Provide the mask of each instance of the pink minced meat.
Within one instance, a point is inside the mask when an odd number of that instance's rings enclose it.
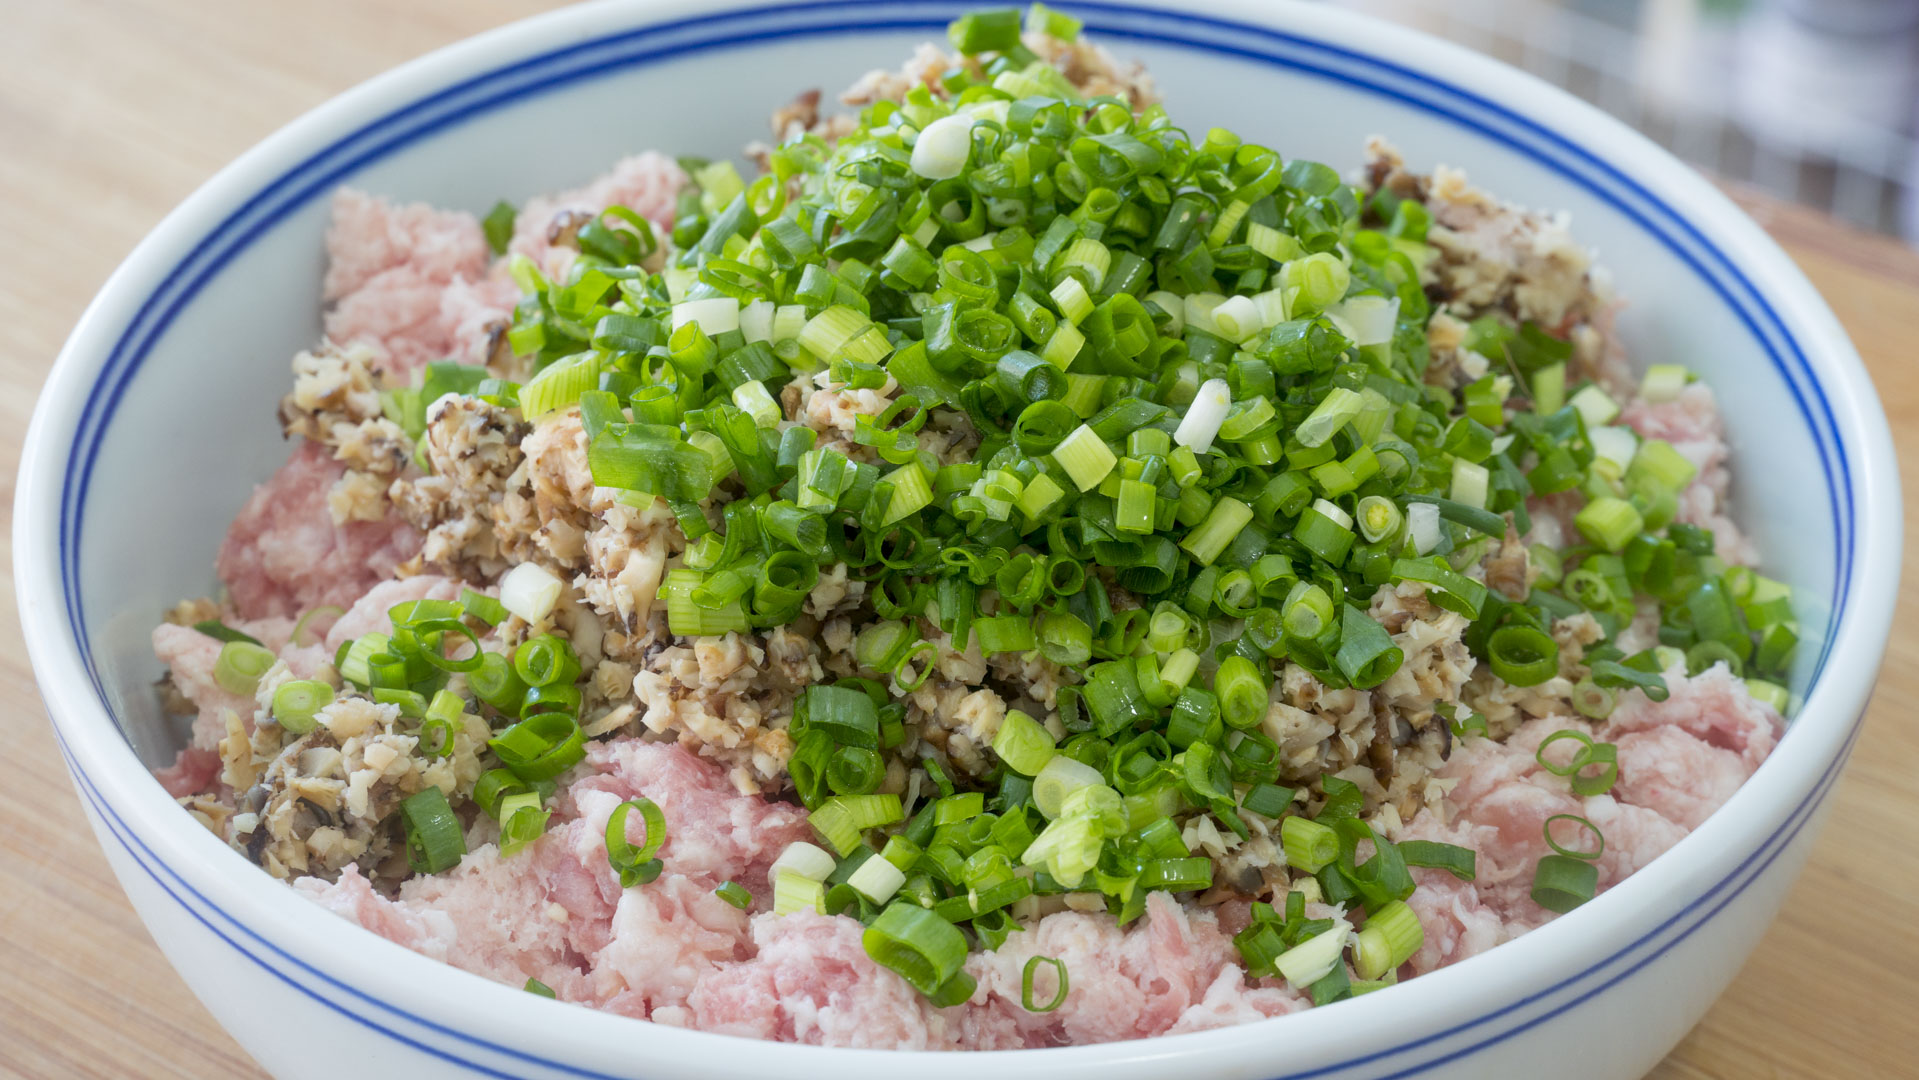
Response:
[[[240,716],[249,728],[257,705],[251,695],[233,694],[220,687],[215,678],[217,660],[224,642],[190,627],[168,623],[158,626],[151,635],[155,654],[168,668],[175,687],[199,709],[193,728],[192,746],[209,751],[226,733],[225,714],[230,711]],[[330,662],[332,652],[316,643],[296,647],[289,643],[295,620],[273,617],[254,620],[228,620],[228,625],[255,638],[285,661],[296,677],[312,677]],[[162,780],[170,789],[209,769],[203,758],[182,756]],[[207,789],[202,785],[177,794],[189,794]]]
[[[865,954],[858,922],[844,917],[768,915],[767,869],[787,844],[812,836],[798,808],[736,793],[722,769],[675,746],[626,738],[596,745],[561,796],[549,831],[527,850],[506,859],[482,842],[447,874],[408,880],[396,901],[382,897],[351,867],[335,884],[305,878],[296,887],[330,910],[420,953],[515,986],[535,977],[569,1000],[659,1022],[721,1032],[830,1045],[905,1048],[1006,1048],[1114,1040],[1221,1026],[1302,1008],[1302,998],[1282,985],[1246,983],[1228,934],[1212,911],[1187,912],[1164,894],[1151,897],[1145,917],[1123,930],[1108,916],[1058,912],[967,963],[980,985],[970,1003],[940,1010]],[[642,794],[656,802],[666,817],[665,872],[651,884],[622,891],[605,858],[604,824],[619,802]],[[1054,1013],[1030,1013],[1020,1005],[1022,966],[1034,954],[1063,957],[1072,973],[1068,998]],[[713,894],[728,879],[749,887],[761,912],[750,917]]]
[[[628,739],[592,744],[586,763],[571,776],[546,835],[524,851],[503,859],[492,843],[478,843],[455,870],[407,881],[396,902],[379,897],[353,869],[333,885],[307,878],[297,886],[331,909],[409,948],[515,986],[532,976],[554,988],[561,997],[642,1018],[682,1006],[696,985],[720,966],[749,955],[748,916],[713,893],[723,881],[738,881],[766,903],[768,866],[789,843],[812,836],[799,808],[739,794],[720,769],[675,746]],[[607,861],[604,836],[607,819],[622,801],[643,795],[659,805],[667,821],[662,877],[641,889],[623,890]],[[628,833],[637,842],[643,834],[639,814],[631,814]]]
[[[1447,800],[1455,815],[1449,822],[1424,812],[1403,830],[1399,839],[1425,839],[1471,847],[1477,852],[1477,880],[1467,884],[1440,870],[1414,869],[1418,887],[1409,902],[1426,930],[1425,946],[1410,966],[1418,974],[1462,960],[1540,926],[1552,916],[1530,899],[1532,867],[1551,851],[1542,834],[1547,817],[1572,813],[1590,821],[1605,835],[1605,852],[1597,862],[1602,892],[1670,848],[1720,806],[1759,765],[1777,742],[1782,725],[1778,714],[1753,699],[1722,664],[1693,678],[1677,668],[1664,673],[1671,696],[1655,703],[1638,690],[1625,693],[1608,721],[1594,724],[1552,716],[1528,721],[1505,744],[1478,737],[1466,740],[1436,776],[1456,782]],[[1573,793],[1569,780],[1541,768],[1534,755],[1550,733],[1570,729],[1618,745],[1620,777],[1610,794],[1586,797]],[[1546,751],[1551,759],[1566,760],[1577,743],[1562,739]],[[1569,847],[1585,847],[1589,838],[1572,829],[1554,835]]]
[[[223,763],[217,751],[188,745],[177,752],[174,764],[153,770],[154,777],[169,795],[176,798],[182,798],[210,790],[221,772]]]
[[[328,492],[346,470],[322,445],[302,440],[285,465],[255,491],[233,522],[219,552],[216,568],[242,618],[294,617],[317,605],[350,605],[374,585],[392,576],[394,568],[418,551],[422,536],[394,513],[379,521],[352,521],[335,525],[328,503]]]
[[[1303,998],[1272,979],[1249,985],[1240,967],[1238,952],[1214,910],[1187,910],[1166,893],[1149,894],[1146,915],[1135,925],[1120,929],[1108,915],[1060,912],[1043,918],[1035,927],[1013,934],[998,950],[974,955],[968,965],[981,984],[972,1001],[973,1024],[984,1032],[1009,1027],[1017,1040],[1004,1045],[1038,1047],[1111,1041],[1218,1027],[1248,1018],[1279,1015],[1305,1006]],[[1069,995],[1057,1010],[1032,1014],[1021,1005],[1022,969],[1033,954],[1063,959],[1069,972]]]
[[[1619,421],[1635,429],[1642,437],[1664,439],[1697,468],[1697,475],[1679,495],[1677,520],[1713,530],[1717,554],[1728,563],[1751,565],[1757,562],[1757,552],[1725,511],[1732,478],[1728,468],[1729,448],[1713,392],[1706,384],[1696,382],[1685,387],[1673,401],[1651,403],[1635,396],[1624,408]]]
[[[1010,937],[998,949],[970,956],[966,969],[979,983],[969,1003],[936,1009],[895,974],[880,967],[865,953],[860,924],[845,917],[757,915],[753,920],[754,958],[723,968],[692,993],[688,1012],[671,1018],[699,1029],[780,1041],[880,1049],[1004,1049],[1096,1043],[1212,1028],[1293,1011],[1305,1002],[1282,984],[1248,986],[1229,936],[1211,911],[1189,913],[1165,893],[1154,893],[1140,922],[1122,929],[1110,915],[1059,912]],[[1059,958],[1069,970],[1069,995],[1056,1011],[1030,1012],[1022,1004],[1022,969],[1033,955]]]
[[[527,200],[518,215],[508,253],[525,255],[551,277],[562,278],[578,251],[572,245],[550,243],[549,231],[557,214],[568,211],[592,215],[614,205],[628,207],[666,231],[672,228],[678,196],[690,179],[672,159],[653,150],[621,159],[612,170],[579,188]]]
[[[422,203],[399,205],[354,189],[341,189],[334,197],[326,244],[329,262],[322,295],[328,306],[324,322],[326,334],[339,343],[360,342],[373,347],[392,380],[402,384],[426,362],[448,358],[457,352],[454,330],[486,321],[473,316],[475,304],[493,311],[491,317],[509,313],[515,296],[491,291],[476,293],[466,285],[485,279],[491,255],[479,221],[469,213],[440,210]]]

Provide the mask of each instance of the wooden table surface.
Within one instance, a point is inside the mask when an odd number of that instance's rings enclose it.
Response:
[[[301,112],[402,60],[549,5],[533,0],[477,0],[432,4],[339,0],[318,4],[265,4],[251,0],[0,0],[0,455],[1,513],[10,514],[21,439],[47,368],[87,300],[146,230],[223,163]],[[1654,1078],[1919,1077],[1919,726],[1901,704],[1919,696],[1919,574],[1908,573],[1876,703],[1812,862],[1748,966],[1707,1018],[1654,1074]],[[16,618],[0,619],[0,743],[12,764],[0,786],[0,1076],[254,1078],[261,1074],[188,993],[130,910],[88,831],[40,707]],[[1919,257],[1891,241],[1847,231],[1807,211],[1746,199],[1835,307],[1873,372],[1899,443],[1912,536],[1919,502]],[[10,550],[0,584],[9,607],[13,596]]]

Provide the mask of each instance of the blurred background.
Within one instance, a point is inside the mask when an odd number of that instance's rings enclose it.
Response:
[[[1919,155],[1915,151],[1919,106],[1919,0],[1325,0],[1422,29],[1495,56],[1557,84],[1617,116],[1715,177],[1824,211],[1860,227],[1896,236],[1919,248]]]

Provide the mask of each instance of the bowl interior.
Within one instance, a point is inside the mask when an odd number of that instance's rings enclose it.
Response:
[[[405,108],[363,107],[328,149],[247,181],[252,202],[231,217],[205,216],[202,241],[141,303],[93,395],[72,450],[62,522],[65,591],[96,686],[145,761],[163,763],[184,739],[158,712],[148,632],[170,604],[217,589],[211,562],[227,524],[250,490],[286,458],[273,407],[289,384],[288,359],[317,338],[327,193],[345,183],[391,197],[471,210],[584,181],[623,154],[654,147],[672,155],[737,156],[745,141],[767,137],[766,114],[804,87],[835,90],[869,68],[895,66],[963,4],[827,4],[760,19],[732,35],[667,29],[590,40],[553,59],[446,88],[419,85]],[[1795,586],[1804,632],[1793,689],[1809,689],[1846,596],[1850,495],[1830,408],[1769,308],[1736,267],[1655,191],[1474,93],[1316,42],[1187,16],[1094,5],[1077,9],[1115,54],[1147,63],[1178,122],[1231,127],[1245,138],[1346,170],[1358,164],[1366,135],[1386,135],[1420,171],[1440,163],[1464,167],[1475,182],[1509,201],[1569,211],[1577,239],[1596,249],[1629,304],[1618,325],[1635,365],[1675,361],[1697,369],[1718,393],[1734,449],[1734,510],[1765,555],[1765,571]]]

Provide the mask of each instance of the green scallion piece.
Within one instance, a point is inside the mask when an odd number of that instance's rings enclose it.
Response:
[[[1030,957],[1022,969],[1021,1000],[1023,1007],[1030,1012],[1051,1012],[1065,1002],[1070,989],[1067,967],[1062,959],[1035,955]],[[1036,992],[1036,984],[1039,970],[1042,966],[1049,967],[1054,971],[1055,987],[1053,995],[1042,1004]]]
[[[275,688],[270,710],[273,717],[283,730],[296,736],[310,733],[317,725],[317,713],[334,701],[334,690],[328,684],[314,680],[289,680]]]
[[[931,996],[959,972],[968,952],[966,939],[957,928],[931,911],[907,901],[895,901],[887,906],[863,933],[865,951],[876,962],[900,975],[922,993]]]
[[[1560,855],[1547,855],[1538,860],[1531,890],[1532,900],[1547,911],[1564,914],[1590,900],[1596,894],[1598,870],[1594,863]]]
[[[656,856],[666,839],[666,823],[663,811],[649,799],[642,797],[621,802],[609,816],[605,831],[605,839],[608,863],[619,877],[622,888],[629,888],[655,880],[662,869],[661,861]],[[626,825],[629,814],[638,809],[644,823],[645,839],[637,848],[627,839]]]
[[[413,869],[421,873],[436,874],[457,864],[466,852],[462,829],[444,793],[438,787],[428,787],[402,801],[401,810],[405,825],[408,860]]]

